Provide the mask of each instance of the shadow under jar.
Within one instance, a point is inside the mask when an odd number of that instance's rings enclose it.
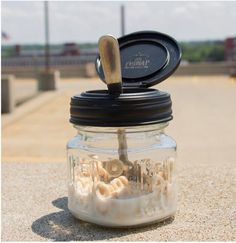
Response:
[[[68,157],[68,186],[69,190],[68,207],[72,214],[79,219],[101,225],[113,227],[123,227],[141,225],[161,221],[175,214],[177,205],[177,196],[175,170],[176,144],[172,138],[165,134],[164,130],[172,116],[170,94],[153,89],[140,89],[127,89],[118,97],[111,97],[106,90],[100,91],[89,91],[73,97],[71,101],[71,121],[77,130],[77,135],[70,140],[67,145]]]

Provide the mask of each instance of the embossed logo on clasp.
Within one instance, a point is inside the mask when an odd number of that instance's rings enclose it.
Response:
[[[125,67],[123,68],[128,69],[146,69],[150,66],[148,64],[150,63],[149,56],[145,55],[140,52],[137,53],[137,54],[132,57],[132,59],[131,59],[125,63]]]

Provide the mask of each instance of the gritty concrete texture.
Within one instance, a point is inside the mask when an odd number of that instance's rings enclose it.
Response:
[[[163,224],[157,224],[143,228],[137,229],[108,229],[83,222],[74,218],[68,211],[67,206],[66,175],[66,165],[61,163],[3,163],[3,174],[2,207],[2,241],[32,241],[55,240],[59,241],[66,240],[86,240],[141,241],[177,241],[181,240],[196,241],[210,240],[221,241],[225,241],[236,240],[236,211],[235,204],[236,172],[230,163],[226,163],[213,166],[206,163],[189,163],[184,165],[180,163],[179,184],[179,206],[175,219],[168,220]]]
[[[41,107],[43,105],[44,105],[49,102],[55,97],[59,95],[60,95],[60,91],[54,92],[56,91],[49,91],[47,92],[40,92],[39,94],[29,101],[27,101],[24,105],[20,105],[12,114],[2,114],[2,127],[4,127],[4,128],[12,123],[17,122],[22,118]]]
[[[31,98],[36,96],[38,93],[37,80],[35,79],[26,79],[16,78],[15,80],[13,89],[16,102],[16,105],[20,104],[26,101]]]
[[[179,192],[178,197],[179,205],[175,219],[168,220],[163,224],[158,224],[138,229],[108,229],[96,226],[74,219],[67,210],[66,171],[65,146],[67,140],[76,133],[68,122],[69,116],[69,103],[71,95],[86,90],[106,87],[99,80],[67,80],[60,83],[61,93],[40,107],[2,129],[2,240],[6,241],[29,240],[41,241],[50,240],[102,240],[125,241],[177,241],[181,240],[196,241],[208,240],[229,241],[236,240],[236,115],[234,111],[236,102],[236,80],[223,76],[216,77],[172,77],[155,88],[171,92],[173,103],[174,119],[166,130],[178,143],[178,170]]]

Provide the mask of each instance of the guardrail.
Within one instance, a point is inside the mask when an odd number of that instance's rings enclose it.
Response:
[[[180,66],[175,73],[175,75],[227,75],[236,76],[236,62],[230,61],[232,62],[214,62],[200,63],[188,64],[184,65],[180,65]]]
[[[59,70],[62,77],[91,77],[96,76],[95,68],[94,65],[95,55],[85,55],[83,56],[51,56],[50,61],[52,70]],[[6,58],[2,59],[2,74],[13,74],[17,77],[37,77],[39,73],[43,71],[44,67],[44,57],[18,57],[13,58]],[[222,62],[200,63],[194,63],[182,65],[178,68],[174,75],[229,75],[236,76],[236,61],[232,62]]]
[[[96,55],[92,55],[70,56],[54,56],[50,57],[50,65],[52,70],[59,70],[62,77],[76,77],[80,76],[85,77],[95,76],[96,75],[94,66],[94,62]],[[32,77],[36,78],[44,69],[45,61],[45,57],[12,57],[8,58],[2,58],[2,74],[13,74],[17,77],[28,77],[32,78]]]
[[[37,56],[39,57],[14,57],[2,58],[2,67],[25,67],[32,66],[30,67],[39,66],[44,66],[45,64],[45,57],[41,56]],[[96,55],[81,55],[79,56],[51,56],[50,59],[50,63],[52,66],[69,65],[78,65],[85,64],[90,62],[94,62]]]

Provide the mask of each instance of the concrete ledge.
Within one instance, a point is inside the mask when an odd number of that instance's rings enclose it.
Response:
[[[14,90],[13,84],[14,86],[14,79],[15,79],[14,75],[2,75],[1,78],[1,105],[2,103],[1,112],[4,113],[10,113],[14,110],[15,104]]]
[[[181,65],[176,71],[174,74],[175,75],[187,75],[185,76],[192,75],[226,75],[230,76],[232,71],[230,70],[235,69],[236,63],[236,62],[231,61],[233,62],[215,62],[197,63],[193,63],[185,65]]]
[[[63,92],[59,91],[48,91],[50,92],[43,93],[39,93],[34,99],[30,100],[27,102],[16,108],[13,113],[9,114],[2,114],[2,127],[4,127],[20,119],[20,118],[33,111],[37,108],[41,106],[52,99]]]
[[[176,71],[173,75],[226,75],[230,76],[230,69],[236,67],[236,61],[230,62],[218,62],[196,63],[192,63],[185,65],[181,65]],[[62,78],[81,77],[97,77],[94,63],[89,63],[85,65],[77,65],[73,64],[69,65],[63,65],[52,67],[60,71],[60,75]],[[12,67],[8,66],[2,68],[2,73],[8,74],[9,73],[13,73],[16,77],[20,77],[24,78],[27,77],[34,78],[38,72],[43,72],[42,67],[37,67],[37,73],[34,67],[30,66],[22,67]]]
[[[38,89],[39,91],[43,91],[56,90],[58,86],[58,84],[60,77],[60,72],[58,71],[53,71],[51,72],[43,72],[39,74],[38,79]]]

